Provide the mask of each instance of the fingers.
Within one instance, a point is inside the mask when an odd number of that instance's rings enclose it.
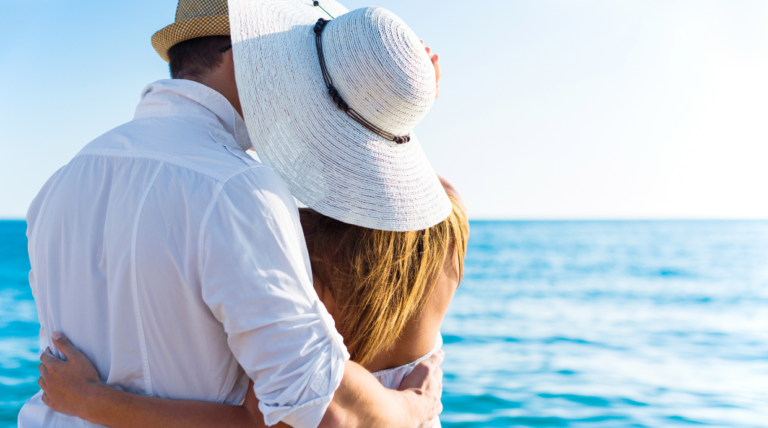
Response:
[[[53,410],[55,411],[59,411],[59,407],[55,405],[50,398],[50,396],[45,392],[44,392],[41,397],[42,402],[47,406]]]
[[[444,360],[445,356],[444,350],[440,349],[427,359],[421,362],[432,369],[436,368],[438,369]]]
[[[42,378],[47,378],[49,374],[48,371],[47,367],[41,362],[42,363],[38,365],[38,370]]]
[[[82,353],[74,347],[71,343],[62,333],[58,332],[54,332],[52,335],[53,342],[57,349],[63,353],[67,358],[69,360],[82,356]]]
[[[444,352],[440,350],[428,358],[415,367],[412,373],[414,375],[413,382],[414,380],[413,387],[420,388],[428,387],[437,383],[439,391],[442,389],[442,382],[443,372],[440,366],[444,358]],[[410,386],[411,381],[407,382]]]
[[[441,76],[441,69],[439,61],[439,57],[437,54],[431,55],[431,50],[427,47],[426,49],[435,70],[436,84],[436,92],[435,99],[439,98],[439,93],[440,89],[439,87],[439,83]]]
[[[421,40],[422,45],[425,47],[425,50],[428,55],[433,63],[435,63],[438,59],[437,54],[433,55],[432,52],[431,48],[427,46],[424,46],[424,42],[425,41]]]
[[[441,349],[438,350],[438,351],[434,353],[432,357],[433,357],[437,360],[437,364],[440,365],[444,360],[445,356],[445,352]]]
[[[439,68],[439,55],[437,54],[433,54],[430,47],[425,47],[425,50],[434,66]]]
[[[438,368],[435,372],[435,376],[438,378],[437,396],[439,400],[442,397],[443,383],[443,373],[442,369]]]
[[[55,364],[62,362],[63,361],[51,353],[50,347],[45,350],[47,351],[45,351],[41,354],[40,359],[43,365],[49,367]]]
[[[37,382],[39,386],[42,390],[44,390],[48,387],[47,386],[44,379],[41,377],[39,377]]]

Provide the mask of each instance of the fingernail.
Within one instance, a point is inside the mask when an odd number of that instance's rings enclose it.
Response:
[[[62,336],[60,332],[55,332],[52,334],[52,338],[54,341],[58,341]]]

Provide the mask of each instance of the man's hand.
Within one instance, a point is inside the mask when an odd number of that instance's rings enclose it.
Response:
[[[415,419],[426,421],[418,428],[431,428],[434,424],[434,420],[442,411],[443,407],[441,402],[442,390],[442,379],[443,373],[440,366],[444,358],[444,352],[439,350],[429,358],[416,366],[412,373],[404,378],[399,388],[400,391],[410,391],[420,397],[418,398],[427,404],[422,408],[426,413]]]
[[[436,100],[439,96],[439,82],[441,75],[440,67],[439,62],[439,58],[437,54],[433,55],[430,47],[424,47],[431,60],[435,69],[436,77]],[[423,46],[425,41],[421,40]]]
[[[321,428],[353,427],[366,428],[370,427],[429,428],[434,427],[434,420],[443,409],[440,401],[442,393],[442,373],[440,366],[445,354],[440,351],[417,366],[412,373],[404,378],[398,391],[384,388],[380,382],[363,367],[351,361],[345,362],[344,375],[319,426]]]
[[[48,348],[40,357],[41,361],[39,368],[40,376],[38,383],[43,391],[42,400],[46,405],[55,411],[83,418],[86,418],[85,403],[92,403],[93,397],[97,396],[100,390],[108,387],[100,381],[98,373],[87,357],[74,347],[69,340],[60,333],[54,332],[52,336],[53,342],[57,349],[67,357],[66,361],[54,356]]]

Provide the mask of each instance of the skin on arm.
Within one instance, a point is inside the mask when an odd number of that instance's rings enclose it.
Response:
[[[243,406],[236,406],[210,402],[164,399],[125,392],[104,384],[90,361],[60,333],[53,333],[53,344],[67,357],[66,361],[55,357],[48,349],[41,357],[39,385],[44,392],[42,401],[55,411],[79,417],[93,423],[119,428],[128,427],[265,427],[264,419],[258,408],[258,402],[251,383]],[[321,422],[320,427],[367,427],[374,426],[403,427],[424,426],[441,412],[442,372],[439,366],[444,356],[441,352],[421,364],[404,381],[399,391],[385,389],[366,369],[348,360],[341,383]],[[388,411],[394,408],[402,410],[398,412]],[[289,426],[281,423],[274,426]]]
[[[413,373],[404,379],[398,391],[386,389],[366,369],[351,361],[347,361],[344,376],[324,417],[319,426],[323,428],[344,427],[430,427],[432,420],[442,412],[441,396],[442,392],[442,372],[440,366],[445,355],[441,350],[415,368]],[[428,402],[426,407],[413,406],[413,402]],[[430,406],[432,411],[425,412]],[[400,411],[391,411],[396,408]]]
[[[54,345],[67,357],[66,361],[59,359],[48,350],[42,354],[39,369],[41,376],[38,383],[43,391],[42,401],[53,410],[81,418],[96,424],[114,427],[208,427],[212,426],[229,427],[266,427],[262,415],[257,406],[237,406],[201,401],[172,400],[140,395],[119,390],[102,383],[95,369],[88,359],[72,345],[68,339],[59,333],[54,333],[52,337]],[[248,395],[254,395],[253,389],[249,388]],[[283,423],[277,426],[288,426]]]

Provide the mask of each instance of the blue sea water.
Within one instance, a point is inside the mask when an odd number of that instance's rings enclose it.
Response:
[[[442,328],[446,351],[443,425],[449,427],[672,427],[681,426],[768,427],[768,222],[751,221],[631,222],[473,222],[464,279]],[[0,222],[0,426],[14,426],[18,409],[37,389],[37,316],[27,281],[28,267],[24,222]]]

